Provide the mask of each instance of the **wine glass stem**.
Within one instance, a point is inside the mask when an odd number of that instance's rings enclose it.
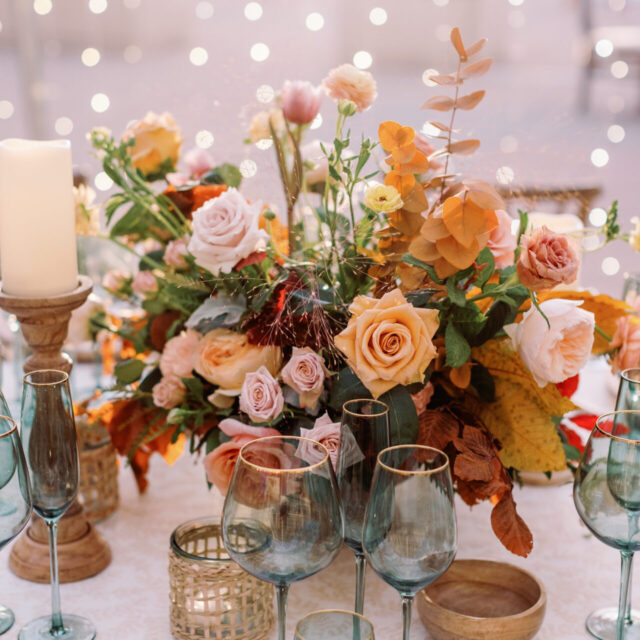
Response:
[[[365,580],[366,558],[364,554],[360,552],[355,552],[356,568],[356,585],[355,608],[355,612],[361,615],[363,614],[365,589]]]
[[[279,640],[285,640],[286,630],[286,609],[289,585],[277,585],[277,598],[278,620],[279,634],[278,636]]]
[[[616,636],[617,640],[623,640],[624,634],[624,629],[627,616],[631,582],[631,572],[633,560],[633,553],[624,551],[621,554],[621,575],[617,630]]]
[[[412,608],[413,596],[403,595],[401,596],[402,602],[403,632],[403,640],[410,640],[410,632],[411,622]]]
[[[58,521],[57,520],[46,520],[49,537],[50,563],[50,575],[52,602],[52,611],[51,632],[52,636],[64,634],[64,629],[61,611],[59,581],[58,566],[57,543],[57,527]]]

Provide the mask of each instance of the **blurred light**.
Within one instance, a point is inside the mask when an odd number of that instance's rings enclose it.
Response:
[[[132,10],[136,9],[140,6],[141,2],[141,0],[123,0],[123,5],[124,3],[125,8]]]
[[[423,124],[421,131],[424,135],[434,137],[439,135],[443,132],[428,121]]]
[[[614,257],[609,257],[603,258],[602,262],[601,267],[604,274],[610,276],[616,275],[620,269],[620,264],[618,260]]]
[[[257,172],[257,165],[254,161],[249,159],[245,159],[239,164],[239,169],[243,177],[247,178],[255,176]]]
[[[508,19],[509,26],[513,28],[522,28],[525,24],[525,16],[523,11],[519,10],[513,10],[509,12]]]
[[[605,149],[601,148],[595,148],[591,153],[590,159],[593,165],[600,168],[605,166],[609,161],[609,154]]]
[[[262,43],[256,43],[251,47],[250,54],[251,58],[255,61],[260,62],[264,61],[268,58],[270,53],[269,48],[266,44]]]
[[[500,150],[504,153],[512,153],[518,150],[518,141],[516,137],[511,135],[507,135],[502,137],[499,144]]]
[[[198,147],[203,149],[207,149],[211,147],[214,142],[214,136],[210,131],[206,130],[201,130],[197,132],[195,138],[195,142]]]
[[[89,0],[89,9],[92,13],[96,14],[100,14],[107,10],[107,0]]]
[[[245,6],[244,13],[245,17],[250,20],[254,21],[260,19],[263,13],[262,6],[257,2],[250,2]]]
[[[0,119],[9,119],[13,115],[14,111],[14,106],[10,101],[6,100],[0,100]]]
[[[1,20],[0,23],[0,33],[2,30],[3,26]]]
[[[437,26],[436,31],[436,35],[437,39],[443,42],[448,42],[450,38],[451,26],[447,24],[442,24]],[[440,5],[443,6],[445,5]]]
[[[319,13],[315,12],[308,15],[305,22],[307,28],[312,31],[318,31],[323,28],[325,22],[323,16]]]
[[[592,226],[596,227],[600,227],[604,225],[606,221],[607,217],[607,212],[602,208],[598,207],[591,210],[589,214],[589,221]]]
[[[609,6],[611,10],[616,11],[621,11],[625,8],[626,4],[626,0],[609,0]]]
[[[614,143],[618,143],[625,139],[625,131],[623,127],[619,125],[615,124],[609,127],[607,131],[607,136],[610,141]]]
[[[108,109],[110,105],[110,101],[107,95],[103,93],[97,93],[92,96],[91,101],[91,106],[93,110],[99,113],[103,113]]]
[[[376,26],[380,26],[386,23],[388,18],[386,10],[380,7],[376,7],[370,11],[369,19],[372,24]]]
[[[142,56],[142,50],[136,45],[129,45],[124,48],[123,55],[124,59],[127,63],[132,64],[139,62]]]
[[[627,76],[629,71],[629,67],[627,63],[621,60],[613,62],[610,69],[613,76],[617,79],[621,79]]]
[[[355,53],[353,57],[353,63],[357,68],[362,69],[367,69],[371,67],[373,59],[370,53],[366,51],[362,50]]]
[[[113,182],[109,176],[103,171],[97,174],[94,179],[94,183],[97,189],[101,191],[107,191],[113,186]]]
[[[54,126],[56,133],[63,136],[67,135],[71,133],[73,129],[73,123],[71,119],[65,116],[57,118]]]
[[[613,53],[614,48],[613,44],[610,40],[606,39],[601,39],[596,42],[594,49],[597,55],[601,57],[605,58],[609,56]]]
[[[256,147],[261,150],[266,150],[272,147],[274,141],[270,138],[266,138],[258,141],[255,144]]]
[[[275,92],[273,88],[269,85],[263,83],[256,91],[256,97],[259,102],[263,103],[267,103],[272,102],[275,96]]]
[[[521,6],[524,2],[524,0],[508,0],[509,4],[510,4],[515,7],[517,6]]]
[[[449,0],[433,0],[433,2],[436,6],[441,7],[447,6],[449,4]]]
[[[430,87],[434,86],[438,83],[433,82],[430,78],[435,75],[440,75],[437,69],[429,68],[424,71],[422,75],[422,81],[425,85]]]
[[[513,219],[511,223],[511,230],[512,234],[517,236],[520,226],[520,220],[518,219]]]
[[[201,0],[196,6],[195,12],[197,18],[204,20],[211,18],[214,14],[214,7],[211,3],[206,0]]]
[[[515,172],[511,167],[507,166],[502,166],[497,170],[496,175],[496,180],[499,184],[506,185],[510,184],[514,180],[515,176]]]
[[[195,66],[202,66],[207,62],[208,58],[208,52],[202,47],[195,47],[190,51],[189,58],[190,62]]]
[[[100,52],[96,49],[92,47],[84,49],[81,55],[81,60],[84,65],[88,67],[92,67],[98,64],[100,60]]]
[[[322,115],[319,112],[312,122],[309,129],[313,130],[317,129],[322,125],[323,121]]]
[[[51,11],[53,6],[51,0],[34,0],[33,6],[35,13],[42,16],[47,14]]]
[[[607,108],[613,113],[619,113],[623,111],[625,106],[625,102],[623,97],[618,95],[610,95],[607,100]]]

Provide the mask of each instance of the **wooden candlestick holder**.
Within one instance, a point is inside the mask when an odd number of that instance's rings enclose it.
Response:
[[[61,350],[67,335],[71,312],[83,304],[92,290],[92,280],[86,276],[79,276],[78,287],[69,293],[43,298],[16,297],[2,292],[0,282],[0,308],[16,316],[20,323],[24,337],[33,352],[26,360],[23,366],[25,373],[41,369],[57,369],[69,373],[73,364],[71,358]],[[71,582],[87,578],[98,573],[108,566],[111,560],[111,552],[107,543],[87,519],[77,498],[59,522],[58,533],[59,574],[60,582]],[[34,514],[28,527],[18,539],[11,551],[9,564],[12,571],[21,578],[33,581],[46,583],[50,580],[48,536],[44,521]]]

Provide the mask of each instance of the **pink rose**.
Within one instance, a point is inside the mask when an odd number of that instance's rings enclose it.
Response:
[[[540,307],[549,320],[550,327],[537,309],[533,307],[524,314],[521,321],[504,327],[518,353],[540,387],[545,386],[548,382],[559,383],[577,374],[587,363],[594,341],[595,318],[593,313],[579,308],[582,302],[556,298],[541,302]]]
[[[252,373],[247,373],[241,388],[239,407],[242,412],[246,413],[253,422],[267,422],[276,418],[283,411],[284,400],[282,390],[277,382],[265,366],[261,366],[258,370]]]
[[[526,287],[534,291],[548,289],[560,284],[569,284],[575,281],[579,272],[580,260],[576,248],[572,239],[565,234],[557,234],[544,226],[534,230],[528,235],[523,235],[520,242],[521,250],[516,266],[517,272],[521,282]]]
[[[308,347],[302,348],[293,347],[291,358],[282,370],[281,375],[283,381],[299,394],[300,406],[304,408],[315,409],[323,389],[326,372],[324,366],[324,359]]]
[[[422,390],[415,394],[411,394],[412,399],[415,405],[418,416],[425,411],[434,393],[434,387],[432,383],[428,382]]]
[[[164,253],[164,261],[169,265],[177,269],[183,268],[187,266],[187,263],[184,257],[188,252],[187,245],[187,241],[182,238],[177,239],[169,242]]]
[[[612,370],[614,373],[632,368],[640,367],[640,322],[637,318],[627,315],[617,319],[616,324],[616,330],[612,340],[609,345],[611,349],[618,349],[612,359]]]
[[[344,99],[352,101],[357,107],[358,111],[362,112],[371,106],[377,97],[377,90],[376,83],[371,73],[361,70],[350,64],[343,64],[329,72],[328,76],[321,82],[327,95],[337,102]]]
[[[130,277],[121,271],[115,270],[111,270],[105,274],[102,280],[102,285],[105,290],[112,292],[117,292],[120,287],[124,285]]]
[[[167,341],[160,358],[160,370],[164,376],[173,375],[183,378],[192,377],[201,338],[201,334],[193,330],[187,330]]]
[[[318,114],[322,98],[321,87],[314,87],[310,82],[304,81],[294,81],[296,82],[285,81],[282,91],[282,108],[284,116],[289,122],[300,125],[311,123]]]
[[[214,166],[214,161],[210,153],[199,147],[194,147],[184,155],[184,160],[187,166],[189,174],[192,178],[199,178],[211,170]]]
[[[180,404],[186,395],[186,388],[180,378],[174,375],[166,375],[152,388],[153,401],[156,406],[169,410]]]
[[[502,269],[512,264],[517,243],[516,238],[512,231],[512,224],[513,220],[509,214],[503,210],[495,210],[498,221],[498,226],[493,228],[490,233],[487,245],[494,257],[496,267]]]
[[[142,270],[135,275],[132,282],[132,290],[139,295],[143,295],[157,291],[158,285],[156,278],[149,270]]]

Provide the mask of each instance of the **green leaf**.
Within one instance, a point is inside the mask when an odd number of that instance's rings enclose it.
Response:
[[[520,222],[517,237],[517,245],[519,248],[521,236],[526,233],[526,230],[528,226],[528,212],[518,209],[518,213]]]
[[[138,205],[132,205],[129,209],[110,229],[110,233],[111,237],[115,237],[125,235],[132,235],[134,234],[145,235],[148,231],[149,224],[143,208]]]
[[[403,262],[412,266],[425,270],[433,281],[438,284],[444,284],[444,281],[439,278],[436,273],[434,267],[414,257],[411,254],[407,253],[402,256]]]
[[[471,341],[471,346],[479,346],[495,336],[503,327],[507,320],[511,312],[510,305],[503,301],[498,301],[493,304],[489,310],[484,326],[481,330]]]
[[[339,371],[333,380],[329,398],[329,406],[336,411],[341,412],[344,403],[350,400],[360,398],[370,398],[371,394],[356,375],[348,366]]]
[[[469,344],[462,334],[458,330],[453,323],[449,322],[446,328],[445,335],[446,361],[446,365],[452,367],[457,367],[461,366],[469,359],[471,352]]]
[[[455,280],[452,278],[447,278],[446,282],[447,290],[447,294],[450,300],[456,305],[460,307],[464,307],[467,302],[465,292],[456,286]]]
[[[205,174],[201,180],[202,184],[224,184],[230,187],[238,188],[242,181],[242,175],[237,167],[229,163],[224,163]]]
[[[484,286],[493,274],[495,269],[495,260],[493,255],[489,248],[485,247],[479,254],[476,260],[476,264],[484,264],[483,268],[479,271],[478,276],[474,284],[481,288]]]
[[[117,172],[117,171],[110,161],[108,157],[103,160],[103,167],[104,171],[111,180],[122,189],[126,189],[126,182],[121,174]]]
[[[164,249],[156,249],[144,255],[157,263],[162,263],[164,254]],[[139,262],[138,267],[140,271],[149,270],[149,271],[154,268],[149,262],[142,258]]]
[[[471,372],[471,385],[476,391],[481,399],[485,402],[493,402],[495,399],[495,382],[489,370],[480,363],[474,360]]]
[[[139,386],[139,390],[148,393],[150,393],[155,385],[161,380],[162,376],[160,369],[156,367],[142,380]]]
[[[162,313],[166,310],[166,303],[159,299],[147,299],[142,302],[142,308],[150,314],[153,315],[158,315]]]
[[[411,291],[406,294],[406,299],[415,307],[424,307],[430,302],[432,297],[440,291],[436,289],[419,289],[417,290]]]
[[[582,457],[580,450],[575,447],[576,446],[571,445],[566,442],[562,442],[562,446],[565,456],[568,461],[580,461]]]
[[[418,433],[418,418],[415,405],[408,390],[400,384],[379,397],[380,401],[386,403],[389,407],[389,416],[391,440],[391,446],[402,444],[415,443]]]
[[[219,446],[220,442],[220,432],[218,428],[214,426],[208,433],[206,437],[205,453],[210,453],[214,449]]]
[[[187,389],[191,394],[197,398],[202,399],[204,392],[204,387],[202,382],[199,378],[195,377],[189,378],[182,378],[182,381],[185,385]]]
[[[147,365],[142,361],[138,359],[128,359],[116,365],[114,371],[117,381],[122,384],[130,384],[138,380]]]

